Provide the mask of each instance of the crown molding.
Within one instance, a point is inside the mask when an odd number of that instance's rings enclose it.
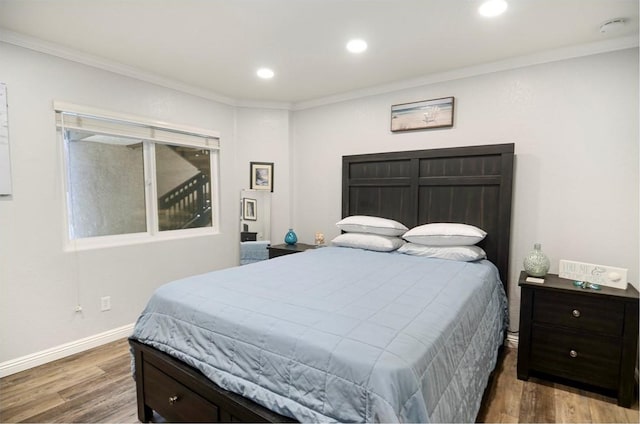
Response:
[[[639,40],[637,36],[621,37],[536,53],[484,64],[467,67],[407,80],[342,93],[315,99],[297,102],[276,102],[234,99],[202,88],[164,77],[97,56],[92,55],[29,36],[0,28],[0,41],[111,72],[235,107],[273,109],[280,109],[293,111],[309,109],[326,105],[434,84],[449,81],[535,65],[592,55],[639,47]]]
[[[203,88],[185,83],[174,79],[162,77],[156,74],[97,56],[82,52],[40,39],[0,28],[0,41],[68,60],[153,84],[224,104],[228,106],[291,110],[293,104],[286,102],[271,102],[244,100],[240,100],[225,96]]]
[[[240,108],[275,109],[285,110],[289,111],[293,109],[293,103],[289,102],[268,101],[248,100],[236,100],[235,106]]]
[[[58,57],[139,80],[218,102],[227,105],[236,106],[235,99],[218,94],[202,88],[187,84],[173,79],[167,78],[114,61],[69,48],[33,37],[0,28],[0,41],[42,53]]]
[[[530,66],[559,61],[638,47],[639,41],[637,36],[629,36],[557,49],[516,57],[494,62],[462,68],[408,80],[356,90],[321,98],[293,103],[292,110],[297,111],[377,95],[445,82]]]

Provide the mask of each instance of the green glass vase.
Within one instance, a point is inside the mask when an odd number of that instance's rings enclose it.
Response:
[[[541,245],[537,243],[534,246],[534,250],[529,253],[524,259],[523,263],[525,272],[530,276],[535,277],[544,277],[547,273],[550,266],[550,262],[548,257],[543,253],[541,249]]]

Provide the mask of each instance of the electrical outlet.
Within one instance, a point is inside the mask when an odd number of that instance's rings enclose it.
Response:
[[[110,296],[105,296],[101,298],[101,311],[109,311],[111,308],[111,300]]]

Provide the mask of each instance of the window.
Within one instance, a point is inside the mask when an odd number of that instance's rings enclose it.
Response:
[[[84,131],[66,130],[64,136],[67,151],[68,177],[68,214],[71,239],[147,232],[145,196],[145,184],[143,150],[143,143],[139,140],[96,134]]]
[[[160,231],[211,226],[211,196],[210,185],[211,177],[210,154],[209,150],[188,147],[167,145],[157,145],[156,150],[156,175],[158,183],[158,214]]]
[[[63,142],[65,154],[68,238],[74,247],[127,243],[132,240],[193,235],[216,232],[217,227],[217,175],[219,140],[216,134],[202,130],[186,129],[163,123],[163,125],[137,118],[109,115],[84,108],[55,103],[57,122]]]

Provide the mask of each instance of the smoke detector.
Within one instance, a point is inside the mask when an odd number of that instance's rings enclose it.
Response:
[[[600,27],[600,32],[605,34],[617,32],[619,31],[624,27],[625,23],[625,19],[623,18],[617,18],[604,22]]]

